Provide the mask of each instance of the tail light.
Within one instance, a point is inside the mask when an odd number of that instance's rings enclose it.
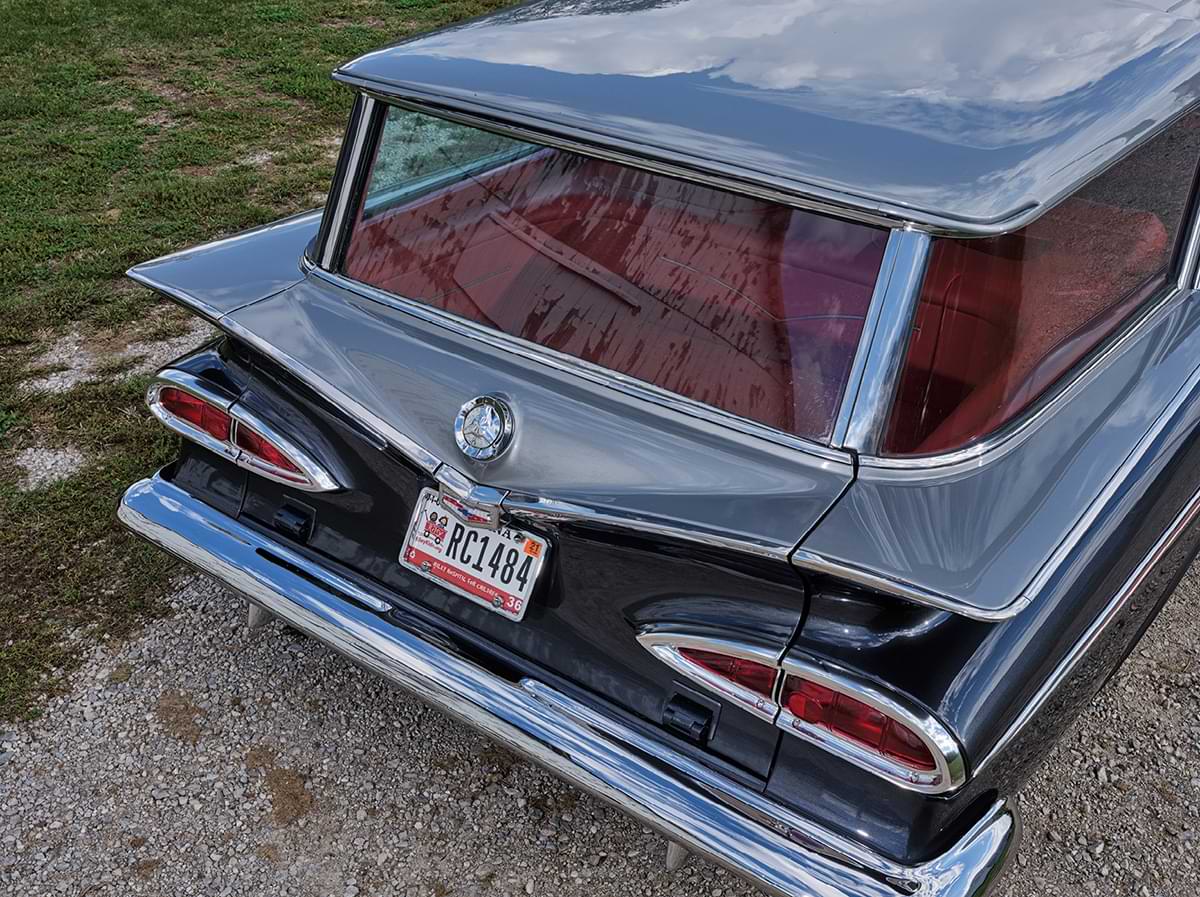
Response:
[[[647,630],[638,636],[639,641],[654,655],[683,675],[762,718],[773,722],[779,709],[774,697],[780,672],[777,665],[778,652],[737,642],[682,633]]]
[[[779,727],[907,789],[941,794],[959,787],[965,779],[965,762],[956,740],[936,718],[906,698],[864,680],[811,661],[789,656],[782,663],[784,674],[779,691],[780,712],[776,722]]]
[[[153,415],[168,428],[262,476],[307,491],[332,491],[341,487],[311,455],[247,410],[237,406],[234,397],[186,372],[167,368],[147,392],[147,402]]]
[[[939,721],[910,700],[856,677],[792,655],[780,659],[778,651],[724,638],[651,628],[637,636],[642,645],[678,672],[779,727],[904,788],[929,793],[942,793],[956,789],[965,781],[965,762],[956,741]]]

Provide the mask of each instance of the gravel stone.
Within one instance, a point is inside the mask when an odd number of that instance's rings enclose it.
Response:
[[[78,450],[70,446],[57,448],[35,447],[24,449],[15,456],[15,464],[25,472],[17,485],[18,490],[26,492],[36,490],[69,478],[83,467],[86,457]]]
[[[674,874],[663,868],[664,842],[640,825],[363,672],[312,639],[301,639],[277,622],[251,633],[242,626],[245,604],[201,576],[183,578],[172,599],[173,617],[152,623],[132,643],[94,651],[67,694],[49,700],[37,721],[0,727],[0,893],[40,895],[312,895],[503,897],[540,894],[610,897],[698,894],[746,897],[759,893],[736,877],[694,857]],[[1057,747],[1021,795],[1026,832],[1019,858],[996,897],[1073,897],[1098,893],[1192,897],[1199,879],[1200,769],[1200,590],[1194,569],[1123,669]]]

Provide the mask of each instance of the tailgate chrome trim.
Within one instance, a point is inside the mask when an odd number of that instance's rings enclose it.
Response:
[[[322,641],[355,662],[620,809],[679,844],[726,867],[779,897],[903,897],[980,897],[991,889],[1020,839],[1016,810],[1000,800],[946,853],[916,867],[897,864],[736,783],[539,682],[511,682],[405,626],[395,624],[344,596],[336,575],[309,563],[304,575],[270,560],[271,554],[293,553],[272,539],[219,512],[158,476],[133,484],[121,499],[117,517],[132,531],[210,575],[276,617]]]

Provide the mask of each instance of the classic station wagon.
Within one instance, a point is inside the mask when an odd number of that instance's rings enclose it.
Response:
[[[879,4],[785,0],[547,0],[517,7],[365,55],[334,72],[357,95],[326,208],[133,268],[129,275],[218,325],[224,336],[162,370],[147,397],[154,416],[185,437],[178,460],[127,492],[118,513],[131,529],[225,583],[251,602],[251,622],[280,618],[665,834],[672,862],[694,850],[779,895],[978,895],[992,889],[1019,836],[1013,797],[1048,748],[1129,653],[1197,551],[1200,496],[1200,314],[1193,187],[1200,154],[1200,29],[1189,4],[939,2]]]

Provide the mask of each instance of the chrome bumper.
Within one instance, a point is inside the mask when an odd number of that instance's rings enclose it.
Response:
[[[902,897],[977,897],[987,892],[1014,851],[1020,827],[1014,810],[1000,802],[947,853],[919,866],[898,865],[840,836],[532,679],[513,683],[454,653],[454,648],[387,621],[366,608],[378,602],[358,586],[212,508],[156,476],[133,485],[123,497],[117,514],[128,528],[229,586],[257,605],[425,701],[617,807],[671,839],[741,875],[767,891],[787,897]]]

